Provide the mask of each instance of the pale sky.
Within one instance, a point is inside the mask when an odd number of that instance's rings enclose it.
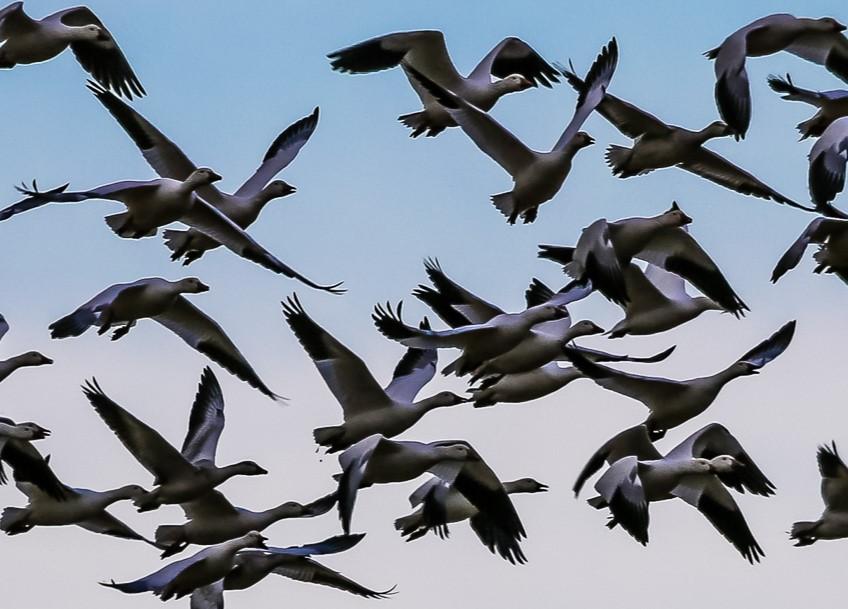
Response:
[[[1,415],[50,427],[55,435],[39,444],[65,483],[97,489],[153,482],[94,413],[78,386],[95,375],[107,394],[180,445],[204,359],[155,322],[144,321],[117,344],[90,332],[77,340],[51,341],[46,327],[108,285],[147,276],[198,276],[213,289],[191,300],[218,320],[273,390],[292,398],[288,406],[277,405],[215,366],[227,400],[227,423],[219,453],[220,463],[252,458],[271,471],[269,477],[233,479],[220,489],[236,504],[259,510],[287,500],[308,501],[331,490],[337,460],[316,455],[311,430],[341,422],[341,410],[283,320],[278,302],[295,290],[312,316],[363,358],[379,380],[387,379],[403,348],[376,333],[369,314],[376,301],[404,299],[409,321],[428,312],[408,293],[425,278],[422,259],[437,255],[449,276],[510,311],[522,308],[524,288],[534,275],[558,288],[566,280],[556,265],[536,258],[537,243],[572,244],[590,221],[660,213],[674,198],[695,221],[691,229],[753,311],[741,321],[713,312],[664,335],[614,341],[594,336],[581,344],[644,356],[675,343],[679,348],[667,362],[637,368],[641,373],[685,379],[718,371],[791,318],[799,320],[794,343],[760,375],[733,381],[705,414],[667,435],[663,451],[710,421],[720,421],[732,431],[779,490],[774,498],[735,496],[767,557],[752,567],[693,508],[679,501],[651,505],[651,544],[644,549],[622,531],[605,529],[606,515],[573,498],[569,489],[588,456],[612,434],[645,418],[643,406],[582,380],[539,402],[475,410],[469,405],[434,412],[402,437],[424,441],[465,437],[505,480],[531,476],[551,486],[551,493],[514,498],[530,538],[523,545],[530,562],[517,567],[489,554],[465,524],[453,526],[449,542],[429,537],[406,544],[392,527],[417,483],[366,489],[358,501],[352,528],[369,533],[357,548],[321,561],[374,589],[398,586],[393,609],[519,606],[671,607],[712,608],[718,603],[777,608],[842,601],[846,540],[794,549],[785,534],[794,520],[816,519],[821,511],[814,449],[834,438],[848,455],[845,286],[833,277],[812,275],[810,257],[775,286],[768,281],[777,258],[813,217],[763,200],[745,197],[673,168],[626,180],[615,179],[602,159],[607,143],[631,143],[597,114],[583,126],[598,142],[578,155],[563,189],[530,226],[508,226],[487,199],[509,188],[509,177],[455,128],[434,139],[410,140],[396,116],[420,109],[417,99],[400,71],[354,76],[331,72],[326,53],[380,34],[408,29],[441,28],[458,69],[466,73],[503,36],[519,35],[550,61],[573,61],[582,73],[612,35],[619,40],[620,58],[610,91],[672,123],[697,129],[716,119],[712,64],[701,56],[735,29],[770,12],[848,18],[838,2],[587,3],[559,2],[431,2],[413,7],[397,2],[184,2],[95,0],[90,4],[117,38],[150,95],[133,105],[194,159],[224,175],[223,189],[236,188],[252,171],[281,129],[320,105],[321,119],[313,138],[281,177],[298,187],[297,194],[270,205],[250,233],[285,261],[320,283],[344,280],[350,292],[341,298],[315,292],[218,249],[186,270],[170,262],[160,238],[120,241],[102,223],[117,206],[104,202],[40,209],[0,225],[1,310],[13,328],[0,345],[0,358],[36,348],[57,361],[53,367],[20,371],[0,385]],[[84,87],[85,74],[68,53],[51,62],[0,73],[3,119],[0,204],[16,200],[12,184],[35,177],[44,188],[70,181],[73,189],[154,176],[123,131]],[[95,582],[134,579],[161,566],[155,549],[69,527],[0,538],[3,607],[157,608],[153,595],[126,597]],[[790,72],[799,86],[830,89],[844,86],[821,67],[782,54],[749,60],[754,115],[746,141],[718,140],[709,145],[797,201],[806,201],[807,142],[798,143],[795,125],[813,114],[810,107],[780,100],[764,83],[768,74]],[[565,84],[506,97],[493,113],[530,146],[548,150],[574,111],[575,93]],[[258,609],[305,605],[318,609],[379,603],[273,576],[250,590],[227,594],[227,607]],[[284,521],[266,530],[274,546],[317,541],[341,531],[334,512],[317,519]],[[177,506],[141,515],[125,502],[111,511],[148,536],[158,524],[183,522]],[[609,327],[621,317],[618,309],[596,295],[572,307],[572,316]],[[65,6],[48,0],[26,2],[29,14],[38,18]],[[424,392],[465,389],[460,380],[438,378]],[[2,487],[0,505],[23,505],[26,499],[12,487]]]

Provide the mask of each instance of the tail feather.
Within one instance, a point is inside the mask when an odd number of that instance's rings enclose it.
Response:
[[[798,547],[811,545],[817,541],[817,537],[815,536],[815,532],[819,524],[818,522],[804,521],[800,521],[793,524],[790,533],[790,539],[794,540],[798,543],[794,544]]]
[[[398,120],[407,127],[411,129],[410,137],[415,138],[423,134],[427,137],[433,137],[444,131],[445,126],[437,124],[431,121],[426,111],[422,111],[399,116]]]
[[[339,444],[344,434],[344,430],[342,426],[333,426],[327,427],[316,428],[313,432],[313,436],[316,443],[329,448],[328,452],[337,452],[345,447]]]
[[[97,315],[89,309],[80,309],[50,324],[51,338],[57,339],[80,336],[90,327],[96,324],[98,320]]]
[[[507,192],[494,195],[491,198],[492,204],[506,217],[509,224],[515,224],[519,214],[518,203],[512,192]]]
[[[32,527],[25,523],[29,514],[29,510],[25,508],[7,507],[3,511],[0,517],[0,530],[9,535],[13,535],[25,532]]]
[[[612,174],[622,177],[629,177],[626,168],[632,154],[632,149],[625,147],[612,144],[607,148],[605,157],[608,164],[612,169]]]
[[[138,239],[138,238],[155,236],[157,228],[149,229],[143,232],[132,225],[130,212],[123,212],[105,217],[106,224],[119,236],[123,238]]]
[[[185,230],[174,230],[170,229],[163,232],[165,246],[173,252],[171,259],[176,260],[182,257],[187,252],[190,239],[189,231]]]
[[[829,125],[828,121],[818,114],[817,114],[809,119],[798,124],[797,129],[801,134],[801,140],[805,139],[809,137],[820,137]]]
[[[422,516],[420,512],[416,512],[399,518],[394,521],[394,528],[402,533],[400,534],[405,537],[410,535],[422,525]]]

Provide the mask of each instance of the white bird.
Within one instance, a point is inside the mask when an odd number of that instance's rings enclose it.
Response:
[[[611,465],[594,486],[599,495],[587,502],[597,509],[609,508],[611,516],[607,526],[612,529],[617,523],[644,546],[648,543],[649,503],[675,498],[680,498],[700,511],[721,534],[751,563],[758,562],[764,553],[751,532],[738,506],[725,486],[744,492],[765,496],[774,495],[774,487],[727,429],[714,422],[695,432],[664,456],[650,442],[648,429],[643,425],[625,430],[603,445],[592,457],[575,484],[575,495],[579,493],[582,484],[606,462]]]
[[[624,306],[629,300],[623,271],[633,258],[638,258],[682,277],[726,310],[739,318],[748,308],[732,288],[716,264],[684,227],[693,221],[675,202],[669,210],[657,216],[628,218],[611,222],[601,218],[584,228],[575,247],[540,245],[539,257],[546,258],[563,265],[566,273],[579,281],[591,281],[592,286],[613,302]]]
[[[568,317],[568,310],[563,306],[544,304],[528,308],[518,313],[505,313],[497,315],[486,322],[444,330],[433,330],[411,327],[402,321],[402,302],[395,312],[387,302],[385,309],[382,305],[376,305],[372,318],[377,328],[387,337],[409,347],[420,349],[457,348],[462,350],[462,355],[443,370],[445,374],[454,373],[459,377],[474,371],[485,361],[498,356],[517,346],[530,335],[531,329],[538,324]]]
[[[561,366],[554,361],[534,370],[514,374],[494,375],[481,379],[478,386],[470,388],[471,398],[476,408],[492,406],[498,403],[521,403],[541,398],[564,387],[573,381],[584,377],[583,373],[573,366]],[[575,348],[592,361],[654,363],[665,359],[677,348],[673,346],[663,352],[647,357],[639,357],[624,355],[616,355],[580,347]],[[563,360],[567,357],[563,352]]]
[[[788,73],[785,77],[773,76],[768,77],[768,84],[775,92],[783,94],[782,99],[793,101],[799,101],[814,106],[817,110],[814,116],[798,124],[797,128],[801,135],[801,139],[812,137],[819,137],[830,124],[838,118],[848,116],[848,90],[834,90],[820,91],[804,89],[796,86]]]
[[[160,547],[165,548],[162,558],[182,552],[189,544],[209,545],[221,543],[244,535],[253,530],[260,531],[283,519],[316,517],[327,513],[336,503],[336,493],[325,496],[305,505],[294,501],[289,501],[262,511],[256,511],[234,506],[219,490],[211,490],[198,498],[180,505],[188,521],[181,525],[160,525],[155,532],[155,538]]]
[[[440,441],[427,443],[389,440],[378,434],[362,440],[339,455],[342,473],[339,477],[338,498],[339,513],[344,533],[349,533],[352,514],[358,490],[376,484],[403,482],[414,479],[428,471],[453,487],[479,510],[480,526],[487,531],[488,546],[510,562],[524,562],[524,555],[519,545],[520,539],[526,536],[522,523],[502,484],[477,451],[464,441]]]
[[[751,100],[749,83],[745,63],[747,57],[763,56],[785,51],[817,64],[824,66],[832,73],[848,83],[848,41],[841,33],[846,27],[832,18],[798,18],[788,14],[774,14],[756,20],[732,33],[717,47],[705,53],[708,58],[715,61],[715,100],[722,119],[731,127],[737,138],[744,138],[750,123],[751,113]]]
[[[393,593],[394,588],[383,591],[370,589],[327,567],[309,557],[316,555],[325,555],[341,552],[351,548],[360,542],[364,534],[336,536],[313,544],[283,548],[271,547],[264,550],[243,550],[236,555],[235,566],[225,578],[209,586],[195,590],[191,599],[191,609],[222,609],[224,591],[248,589],[272,573],[295,580],[335,588],[359,596],[372,599],[387,598]]]
[[[724,311],[723,307],[710,298],[704,296],[692,297],[687,293],[684,279],[655,265],[649,264],[644,272],[637,264],[631,263],[624,269],[624,279],[628,302],[622,306],[626,317],[617,323],[608,333],[611,339],[629,335],[644,335],[653,334],[669,330],[694,319],[704,312],[712,310]]]
[[[121,583],[110,582],[100,584],[129,594],[145,592],[151,592],[163,601],[182,598],[198,589],[212,584],[226,577],[235,568],[237,553],[248,548],[267,549],[266,538],[257,531],[250,531],[243,536],[200,551],[191,557],[172,563],[145,577],[131,582]]]
[[[151,545],[158,546],[145,538],[106,511],[109,506],[119,501],[137,499],[146,493],[145,489],[137,485],[128,485],[105,491],[97,491],[81,488],[73,488],[60,483],[45,460],[40,467],[42,480],[45,474],[42,469],[47,468],[50,476],[61,489],[61,497],[56,497],[48,490],[42,490],[40,481],[34,478],[30,479],[31,468],[14,466],[14,475],[17,487],[29,500],[26,508],[6,507],[0,517],[0,529],[10,536],[25,533],[37,526],[63,526],[76,525],[92,532],[127,539],[143,541]]]
[[[183,294],[202,293],[210,289],[197,278],[187,278],[172,282],[161,278],[146,278],[129,283],[112,285],[68,315],[49,325],[52,338],[63,338],[79,336],[92,326],[99,326],[98,334],[104,334],[113,326],[120,326],[112,335],[112,341],[124,337],[139,319],[149,318],[161,324],[176,334],[194,349],[207,356],[225,369],[272,399],[279,399],[262,381],[249,363],[217,323],[184,298]]]
[[[486,519],[479,516],[479,510],[454,487],[435,477],[426,482],[410,495],[409,499],[412,507],[417,509],[409,515],[396,519],[394,526],[408,542],[422,537],[432,530],[443,540],[449,537],[449,525],[467,520],[477,536],[490,550],[495,551]],[[517,480],[504,482],[503,487],[507,494],[530,493],[539,493],[548,491],[548,486],[531,478],[523,478]]]
[[[653,437],[659,438],[668,430],[680,425],[704,412],[713,402],[726,384],[739,377],[758,374],[759,370],[784,352],[792,340],[795,329],[795,321],[789,321],[771,336],[753,348],[725,369],[709,376],[680,381],[656,377],[648,377],[620,371],[595,363],[575,349],[566,347],[566,352],[574,366],[601,387],[642,402],[651,411],[644,423]]]
[[[476,324],[486,323],[496,316],[506,313],[503,309],[487,301],[463,287],[446,275],[437,259],[427,259],[424,263],[426,272],[433,286],[420,284],[411,294],[429,306],[445,323],[454,328]],[[528,308],[543,304],[549,304],[564,307],[589,295],[592,290],[591,286],[572,282],[558,293],[554,292],[538,279],[534,279],[525,292],[525,299]]]
[[[563,346],[578,338],[603,333],[604,329],[589,320],[581,320],[572,325],[568,318],[538,324],[532,328],[529,335],[516,346],[502,354],[485,361],[473,372],[471,383],[483,377],[502,374],[517,374],[534,370],[550,362],[564,360]]]
[[[816,218],[807,227],[804,231],[783,255],[776,265],[770,281],[775,282],[787,272],[797,266],[807,246],[814,243],[819,245],[819,250],[812,256],[817,263],[814,273],[834,273],[848,285],[848,219]]]
[[[202,199],[215,207],[245,231],[254,222],[269,201],[295,193],[296,189],[284,181],[271,179],[292,162],[309,139],[317,126],[319,111],[316,107],[312,114],[293,123],[275,138],[259,166],[250,178],[232,194],[223,192],[211,183],[200,187],[195,191]],[[180,148],[133,108],[108,91],[90,82],[88,87],[134,142],[145,159],[160,177],[184,181],[197,167]],[[217,248],[221,244],[196,229],[182,230],[164,230],[165,243],[173,251],[172,260],[184,258],[183,264],[187,265],[201,257],[207,251]]]
[[[460,75],[449,57],[442,32],[426,30],[394,33],[374,38],[328,54],[333,69],[345,73],[368,73],[402,66],[405,70],[411,67],[442,86],[448,88],[467,102],[485,111],[489,111],[503,95],[525,90],[538,84],[548,87],[559,81],[557,71],[526,43],[515,37],[505,38],[488,53],[467,77]],[[437,101],[406,72],[413,87],[423,106],[422,111],[401,116],[397,119],[412,130],[411,137],[416,137],[424,133],[429,137],[457,124]],[[499,79],[493,82],[493,76]]]
[[[47,61],[57,56],[70,47],[80,65],[104,87],[109,88],[128,98],[145,95],[145,91],[121,50],[111,34],[101,21],[88,7],[80,6],[59,11],[39,20],[34,20],[24,12],[23,2],[15,2],[0,10],[0,68],[12,68],[18,64],[29,64]]]
[[[553,198],[560,190],[571,169],[573,159],[579,150],[593,143],[593,139],[579,129],[598,104],[603,100],[606,89],[614,73],[618,58],[618,49],[615,37],[601,52],[591,67],[586,77],[587,87],[580,93],[573,117],[552,149],[547,152],[538,152],[530,149],[492,117],[465,100],[448,86],[435,82],[411,66],[406,69],[445,109],[481,151],[488,155],[513,178],[513,190],[491,196],[492,203],[513,225],[520,215],[524,223],[531,223],[536,219],[539,206]]]
[[[295,295],[282,304],[287,323],[316,366],[323,379],[343,409],[344,423],[337,426],[316,428],[313,433],[316,443],[329,448],[328,452],[338,452],[371,435],[379,433],[386,437],[393,437],[409,429],[431,410],[464,403],[468,400],[450,392],[442,392],[416,402],[417,393],[433,378],[436,369],[437,353],[435,349],[409,349],[397,365],[391,382],[384,389],[380,386],[361,359],[310,318]]]
[[[808,211],[812,210],[791,200],[767,185],[750,173],[735,165],[723,157],[705,148],[704,144],[710,139],[732,135],[732,129],[720,121],[715,121],[699,131],[694,131],[669,124],[631,104],[607,93],[595,109],[624,135],[634,140],[632,148],[611,144],[607,149],[606,158],[614,176],[625,178],[645,174],[655,170],[675,166],[722,186],[740,193],[770,200]],[[579,92],[584,90],[586,84],[570,70],[559,68],[571,85]]]
[[[809,162],[808,181],[811,197],[820,212],[825,215],[848,219],[848,215],[833,207],[831,203],[844,188],[845,182],[846,154],[848,150],[848,117],[842,117],[832,122],[813,146],[809,154]]]
[[[159,178],[146,181],[124,181],[104,185],[88,191],[66,192],[68,184],[43,192],[38,191],[34,181],[32,189],[18,187],[26,198],[0,211],[0,221],[6,220],[20,213],[52,203],[74,203],[96,199],[110,200],[122,203],[128,211],[105,217],[106,224],[120,237],[134,239],[154,236],[159,228],[174,222],[181,222],[191,227],[240,256],[276,273],[298,280],[313,288],[339,294],[344,292],[339,283],[327,286],[316,284],[276,258],[226,215],[199,197],[195,191],[222,178],[209,168],[194,169],[185,179]]]
[[[50,431],[33,422],[16,423],[11,419],[4,417],[0,417],[0,484],[6,484],[8,479],[3,466],[4,461],[13,469],[17,478],[25,480],[37,486],[46,494],[58,501],[64,500],[66,496],[64,485],[59,481],[48,464],[36,448],[30,442],[43,439],[51,435]]]
[[[271,573],[297,580],[328,586],[369,598],[382,598],[392,591],[380,592],[370,590],[313,560],[311,556],[337,553],[352,548],[363,538],[364,534],[333,537],[317,543],[288,547],[265,547],[264,544],[247,546],[236,550],[230,568],[214,574],[209,559],[216,556],[223,557],[234,547],[244,545],[246,537],[202,550],[191,557],[173,563],[141,579],[124,583],[100,583],[128,594],[151,592],[164,600],[167,593],[184,595],[191,592],[191,609],[224,609],[224,590],[242,590],[254,585]],[[203,571],[206,579],[223,572],[222,577],[208,584],[188,590],[187,580],[198,577],[198,571]],[[182,577],[182,584],[176,579],[190,568],[194,569],[194,577],[190,573]],[[247,535],[254,536],[259,533],[253,532]]]
[[[134,502],[141,512],[156,509],[161,505],[183,503],[197,498],[236,475],[263,475],[269,473],[253,461],[245,461],[222,467],[215,465],[217,445],[225,424],[223,395],[220,386],[210,368],[204,368],[189,420],[189,427],[181,452],[175,448],[156,431],[135,417],[108,397],[94,379],[84,385],[83,392],[98,414],[140,464],[154,476],[157,487]]]
[[[848,537],[848,469],[839,454],[834,441],[830,446],[820,446],[817,453],[818,467],[822,478],[821,487],[821,496],[826,508],[818,520],[814,521],[800,521],[793,524],[790,534],[790,538],[796,541],[795,546],[808,546],[819,540],[841,539]]]

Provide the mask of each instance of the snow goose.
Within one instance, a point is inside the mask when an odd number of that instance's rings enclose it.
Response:
[[[834,273],[848,284],[848,220],[824,218],[817,218],[811,222],[805,230],[783,255],[776,265],[770,281],[775,282],[787,272],[797,266],[808,245],[814,243],[819,245],[819,250],[812,256],[818,264],[814,270],[815,273]]]
[[[572,325],[569,318],[562,319],[538,324],[531,329],[530,334],[515,347],[498,356],[485,361],[472,373],[471,382],[475,382],[481,378],[493,375],[516,374],[536,369],[552,361],[564,358],[563,345],[581,337],[604,333],[604,329],[589,320],[581,320]]]
[[[163,599],[170,583],[172,593],[178,589],[172,582],[190,567],[216,555],[223,557],[224,553],[237,546],[243,546],[235,551],[229,568],[213,573],[208,563],[204,563],[207,579],[220,575],[217,579],[191,590],[191,609],[221,609],[224,605],[223,594],[225,590],[238,590],[245,589],[259,582],[271,573],[297,580],[310,582],[344,590],[360,596],[372,598],[380,598],[389,593],[370,590],[311,559],[311,556],[342,552],[356,545],[365,535],[336,536],[313,544],[288,547],[266,547],[264,543],[244,546],[245,537],[259,534],[251,531],[247,536],[210,548],[203,549],[191,557],[170,564],[156,572],[134,581],[122,583],[109,582],[100,584],[130,594],[151,592]]]
[[[504,94],[525,90],[538,84],[548,87],[559,82],[556,70],[525,42],[515,37],[505,38],[488,53],[467,77],[460,75],[450,59],[442,31],[411,31],[383,35],[328,54],[333,69],[345,73],[368,73],[401,66],[406,70],[410,67],[450,90],[467,102],[485,111],[489,111]],[[422,111],[401,116],[397,119],[412,130],[411,137],[422,135],[433,136],[457,124],[425,88],[421,87],[415,79],[410,77],[410,81],[423,106]],[[493,76],[499,79],[493,82]]]
[[[772,76],[768,77],[768,84],[776,92],[782,94],[782,99],[803,102],[813,106],[818,109],[815,115],[809,119],[798,124],[797,128],[801,135],[801,139],[820,136],[831,123],[838,118],[848,115],[848,91],[844,90],[817,91],[800,88],[794,85],[789,74],[784,77]]]
[[[266,538],[256,531],[250,531],[244,535],[209,548],[202,550],[191,557],[172,563],[145,577],[131,582],[121,583],[110,582],[100,584],[127,593],[152,592],[164,602],[172,598],[178,599],[190,594],[199,588],[210,585],[224,578],[233,570],[238,552],[248,548],[256,548],[267,549]]]
[[[91,326],[99,326],[98,334],[104,334],[113,326],[121,326],[112,334],[112,341],[124,337],[139,319],[149,318],[161,324],[176,334],[193,348],[207,356],[225,369],[272,399],[279,399],[262,381],[235,345],[216,322],[184,298],[183,294],[202,293],[210,289],[197,278],[187,278],[172,282],[161,278],[146,278],[129,283],[112,285],[68,315],[50,325],[51,337],[57,339],[80,336]]]
[[[561,188],[571,169],[573,159],[579,150],[595,142],[587,133],[578,130],[601,100],[616,68],[618,56],[617,44],[615,38],[603,49],[590,69],[586,78],[587,86],[580,94],[573,117],[550,152],[539,152],[531,150],[493,118],[444,86],[431,80],[410,65],[408,71],[443,107],[478,147],[509,173],[513,181],[513,190],[491,196],[492,203],[513,225],[520,215],[524,223],[531,223],[536,219],[539,206],[553,198]]]
[[[191,501],[236,475],[263,475],[269,473],[253,461],[245,461],[219,468],[215,463],[218,442],[224,426],[224,401],[220,386],[211,369],[206,368],[203,372],[197,394],[191,412],[188,431],[181,452],[175,448],[157,432],[110,399],[102,390],[95,379],[83,386],[84,394],[98,414],[141,465],[155,476],[156,488],[134,502],[140,511],[153,510],[164,504],[175,504]]]
[[[451,440],[426,443],[390,440],[375,434],[357,443],[338,456],[343,473],[339,476],[338,509],[344,532],[349,533],[352,514],[358,490],[372,485],[410,481],[428,471],[452,486],[479,510],[480,529],[485,532],[486,545],[511,562],[525,562],[519,543],[526,536],[522,523],[499,479],[473,447],[468,442]]]
[[[368,436],[378,433],[386,437],[393,437],[409,429],[431,410],[464,403],[468,400],[450,392],[441,392],[425,399],[416,401],[417,394],[435,375],[437,353],[435,349],[409,349],[396,367],[392,380],[385,389],[380,386],[361,359],[310,318],[295,295],[283,303],[283,311],[288,324],[301,344],[312,359],[325,382],[343,409],[344,423],[337,426],[316,428],[313,433],[316,443],[327,448],[329,453],[345,449]]]
[[[616,370],[595,363],[575,349],[566,347],[566,352],[574,366],[601,387],[642,402],[651,411],[644,423],[653,437],[660,438],[666,431],[682,424],[705,411],[713,402],[726,384],[739,377],[758,374],[760,369],[783,353],[791,342],[795,329],[795,321],[790,321],[771,336],[753,348],[726,368],[710,376],[679,381],[662,378],[641,376]]]
[[[439,331],[409,326],[402,321],[402,301],[394,311],[389,303],[375,306],[372,318],[379,331],[387,337],[408,347],[420,349],[457,348],[462,349],[462,355],[443,370],[444,374],[454,373],[459,377],[474,371],[485,361],[502,354],[515,347],[528,337],[532,328],[538,324],[568,317],[568,311],[564,307],[545,304],[529,308],[519,313],[505,313],[497,315],[486,322]]]
[[[808,183],[811,196],[819,211],[824,215],[848,219],[848,215],[833,207],[831,203],[839,193],[843,190],[845,182],[846,150],[848,150],[848,117],[842,117],[832,122],[813,146],[809,154],[809,162]]]
[[[0,484],[6,484],[8,479],[3,466],[3,461],[10,465],[17,478],[29,481],[37,486],[46,494],[58,501],[64,500],[66,496],[64,485],[59,481],[48,464],[38,451],[31,443],[31,441],[43,439],[51,435],[50,431],[33,422],[17,423],[5,417],[0,417]]]
[[[228,590],[244,590],[260,582],[271,573],[295,580],[321,585],[337,589],[366,598],[387,598],[394,593],[394,588],[383,591],[370,589],[327,567],[312,559],[311,556],[332,554],[348,550],[360,542],[364,534],[336,536],[313,544],[283,548],[271,547],[264,550],[243,550],[236,555],[235,566],[224,579],[204,589],[197,589],[192,596],[192,609],[221,609],[223,601],[223,591]]]
[[[188,521],[181,525],[160,525],[155,532],[155,538],[158,544],[166,549],[161,556],[165,557],[179,553],[190,544],[209,545],[221,543],[244,535],[253,530],[261,531],[281,520],[291,518],[306,518],[324,515],[336,504],[336,493],[320,498],[308,504],[289,501],[262,511],[254,511],[234,506],[219,490],[211,490],[198,498],[180,505]]]
[[[737,139],[744,138],[750,123],[751,113],[751,99],[748,77],[745,65],[746,57],[765,56],[785,50],[804,59],[824,66],[835,75],[848,82],[848,42],[841,33],[846,27],[830,17],[820,19],[798,18],[788,14],[774,14],[756,20],[734,32],[717,47],[705,53],[708,58],[715,61],[715,98],[721,118],[730,126]]]
[[[711,299],[703,296],[691,297],[686,291],[684,279],[657,266],[649,264],[644,272],[637,264],[631,263],[624,270],[624,279],[628,302],[623,306],[625,317],[615,325],[609,333],[610,338],[616,338],[628,335],[642,335],[653,334],[669,330],[692,320],[705,311],[713,310],[724,311],[723,307]]]
[[[626,430],[609,441],[592,457],[575,486],[575,493],[579,492],[581,484],[607,461],[611,465],[594,486],[599,495],[588,502],[597,509],[609,508],[611,516],[607,526],[612,529],[617,523],[644,546],[648,543],[649,507],[651,502],[680,498],[700,511],[721,534],[751,563],[758,562],[764,553],[754,538],[738,506],[726,487],[763,496],[774,495],[774,487],[727,429],[715,422],[697,431],[665,455],[661,455],[650,441],[648,429],[643,425]]]
[[[412,507],[417,508],[414,512],[395,521],[395,527],[407,541],[413,541],[433,530],[442,540],[449,537],[449,525],[467,520],[479,539],[494,553],[495,549],[490,538],[486,520],[480,518],[478,509],[454,487],[437,478],[432,478],[411,494],[410,501]],[[504,482],[503,487],[507,494],[547,492],[548,486],[529,477],[516,480]]]
[[[739,318],[748,308],[732,288],[716,264],[684,227],[693,221],[674,202],[669,210],[657,216],[628,218],[612,222],[601,218],[584,229],[575,247],[540,245],[539,257],[546,258],[563,265],[567,274],[580,281],[587,280],[608,299],[620,305],[629,302],[623,268],[635,257],[683,277],[708,297]]]
[[[197,195],[196,190],[222,178],[209,168],[194,169],[185,179],[160,178],[146,181],[123,181],[104,185],[88,191],[66,192],[68,184],[43,192],[39,191],[34,181],[31,189],[17,188],[26,198],[0,211],[0,222],[18,214],[51,203],[74,203],[96,199],[110,200],[122,203],[128,211],[105,217],[106,224],[121,238],[138,239],[155,235],[160,227],[178,221],[191,227],[240,256],[276,273],[295,279],[313,288],[339,294],[344,292],[339,283],[328,286],[316,284],[280,261],[258,243],[231,219]]]
[[[820,446],[817,453],[818,467],[822,478],[821,487],[821,496],[826,508],[817,521],[805,521],[795,522],[791,529],[790,538],[796,541],[795,546],[808,546],[819,540],[841,539],[848,537],[848,469],[839,454],[834,441],[830,446]]]
[[[503,309],[487,301],[460,285],[445,273],[438,260],[430,258],[425,260],[425,270],[433,286],[419,284],[412,294],[431,308],[445,323],[454,328],[475,324],[486,323],[494,317],[506,313]],[[525,300],[528,308],[543,304],[547,304],[562,307],[587,297],[593,291],[590,284],[573,281],[556,293],[535,277],[525,292]]]
[[[15,2],[0,10],[0,68],[12,68],[17,64],[29,64],[47,61],[62,53],[66,48],[70,47],[80,65],[102,85],[128,98],[145,95],[145,91],[121,50],[109,31],[100,20],[88,7],[80,6],[59,11],[39,20],[34,20],[24,12],[23,2]]]
[[[575,380],[584,376],[577,368],[570,366],[564,367],[552,362],[533,370],[521,373],[492,375],[481,379],[477,387],[472,387],[470,391],[475,407],[493,406],[498,403],[521,403],[541,398],[558,390]],[[648,357],[638,357],[626,355],[616,355],[580,347],[576,347],[584,356],[594,361],[618,362],[625,361],[630,362],[653,363],[666,359],[674,350],[674,346],[662,352]],[[563,360],[568,357],[563,353]]]
[[[312,114],[293,123],[275,138],[256,171],[234,194],[224,193],[211,184],[199,187],[196,192],[205,201],[217,208],[240,227],[245,230],[256,221],[266,204],[272,200],[292,194],[296,189],[284,181],[271,179],[291,163],[317,127],[319,112],[316,107]],[[197,167],[179,147],[130,106],[108,91],[90,82],[89,89],[117,121],[140,150],[144,158],[161,177],[184,181]],[[165,243],[173,251],[172,260],[183,258],[185,266],[200,258],[205,252],[220,246],[218,242],[196,229],[164,231]]]
[[[10,536],[25,533],[37,526],[63,526],[76,525],[93,532],[125,539],[140,540],[152,545],[156,545],[134,531],[130,527],[107,512],[106,508],[119,501],[137,499],[146,493],[145,489],[137,485],[126,485],[112,490],[98,491],[81,488],[72,488],[59,482],[52,470],[49,474],[57,485],[61,485],[62,497],[58,498],[40,488],[38,481],[29,477],[30,469],[13,466],[16,486],[29,500],[26,508],[6,507],[0,517],[0,529]],[[50,468],[46,461],[42,461],[39,469]]]
[[[791,200],[723,157],[705,148],[704,145],[709,139],[731,135],[732,131],[727,125],[719,121],[714,122],[699,131],[693,131],[669,124],[627,102],[607,93],[595,109],[624,135],[635,140],[632,148],[615,145],[608,146],[606,157],[614,175],[624,178],[645,174],[657,169],[676,166],[722,186],[743,194],[762,198],[808,211],[812,210]],[[561,68],[568,81],[579,93],[585,89],[584,82],[571,71]]]

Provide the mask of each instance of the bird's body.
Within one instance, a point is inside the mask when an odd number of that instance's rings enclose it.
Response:
[[[821,479],[821,495],[825,508],[818,520],[814,521],[803,521],[794,523],[790,533],[790,538],[796,541],[796,546],[804,546],[811,545],[819,540],[830,540],[848,538],[848,469],[838,453],[835,443],[819,447],[817,454],[817,460]]]
[[[571,169],[572,161],[577,152],[595,141],[587,134],[579,130],[585,120],[602,100],[616,67],[618,56],[617,44],[614,38],[601,52],[588,72],[586,90],[580,94],[573,117],[551,150],[546,152],[533,151],[485,112],[465,100],[448,86],[430,79],[425,74],[410,66],[408,70],[421,88],[427,91],[446,111],[480,149],[512,176],[513,186],[511,191],[491,196],[492,203],[513,225],[520,216],[525,224],[536,220],[539,206],[550,200],[558,193]]]
[[[132,95],[143,96],[145,91],[114,39],[97,16],[88,7],[80,6],[59,11],[39,20],[32,19],[23,11],[23,2],[15,2],[0,10],[0,68],[12,68],[16,65],[40,63],[54,58],[70,47],[82,67],[87,71],[104,87],[110,88],[130,99]]]
[[[422,111],[401,116],[397,119],[412,130],[411,137],[439,135],[445,128],[456,126],[456,121],[410,73],[410,68],[460,96],[466,102],[484,111],[490,110],[502,96],[534,87],[537,83],[547,87],[559,81],[557,72],[527,44],[518,38],[510,37],[503,40],[491,50],[467,77],[459,74],[448,53],[443,34],[438,31],[421,30],[388,34],[362,42],[329,54],[332,69],[349,73],[367,73],[401,66],[422,103]]]

